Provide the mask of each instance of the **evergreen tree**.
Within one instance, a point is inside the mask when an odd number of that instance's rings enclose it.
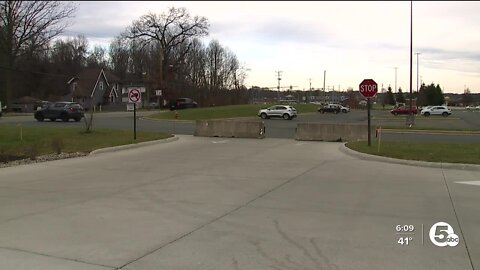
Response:
[[[401,88],[399,88],[397,93],[396,96],[396,101],[399,103],[406,103],[406,99],[405,98],[404,93],[403,93]]]
[[[419,93],[417,104],[421,106],[432,105],[442,105],[445,103],[445,99],[441,88],[437,83],[436,87],[433,82],[431,84],[427,86],[423,83],[420,88]]]
[[[428,103],[426,93],[426,86],[423,82],[422,85],[420,87],[417,98],[417,105],[420,106],[424,106],[428,105]]]
[[[395,105],[395,101],[393,91],[392,93],[392,89],[389,85],[386,95],[386,99],[385,103],[391,105]]]
[[[439,85],[438,83],[435,87],[434,92],[434,96],[433,105],[441,105],[445,104],[445,98],[443,94],[442,90]]]

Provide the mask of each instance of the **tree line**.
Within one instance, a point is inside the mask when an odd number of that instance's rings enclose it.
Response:
[[[77,8],[70,3],[58,1],[1,1],[0,6],[1,23],[0,28],[0,100],[6,103],[16,98],[26,95],[41,99],[47,99],[64,95],[68,91],[66,82],[85,68],[103,68],[126,84],[130,82],[143,82],[147,90],[147,98],[153,99],[154,90],[161,89],[167,99],[185,96],[195,98],[200,105],[220,105],[246,103],[248,99],[248,92],[244,85],[246,70],[234,53],[215,39],[206,43],[202,38],[208,35],[209,25],[207,17],[193,16],[184,8],[170,8],[161,14],[149,13],[142,16],[113,38],[108,47],[95,46],[90,51],[87,38],[82,35],[66,39],[57,38],[69,25],[69,19],[73,18]]]
[[[417,100],[416,101],[417,106],[437,105],[441,105],[445,104],[445,98],[442,90],[439,84],[435,85],[433,82],[429,85],[425,85],[423,82],[418,92],[412,93],[412,98]],[[398,103],[407,103],[407,98],[410,100],[410,95],[408,92],[408,97],[406,97],[401,88],[400,87],[395,95],[392,91],[392,88],[389,86],[382,102],[384,104],[395,105]]]

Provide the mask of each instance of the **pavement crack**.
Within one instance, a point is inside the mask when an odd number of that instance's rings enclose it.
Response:
[[[297,175],[292,177],[268,190],[243,204],[205,223],[182,235],[148,252],[143,255],[124,264],[118,269],[122,269],[133,263],[166,247],[185,238],[198,231],[214,223],[219,220],[236,212],[242,209],[247,207],[252,203],[258,200],[288,184],[319,167],[323,166],[326,162],[322,162],[315,165],[301,173]]]
[[[446,187],[453,210],[457,223],[459,227],[462,238],[465,244],[465,246],[467,254],[472,270],[475,270],[471,256],[464,234],[462,227],[460,223],[459,219],[455,206],[446,177],[445,172],[443,167],[443,163],[441,163],[442,167],[441,168],[442,175],[443,177],[444,183]]]
[[[17,248],[3,247],[0,246],[0,249],[8,250],[11,251],[27,253],[45,257],[73,262],[91,265],[94,266],[98,266],[113,269],[117,269],[117,267],[113,266],[105,265],[89,262],[84,261],[82,260],[69,258],[56,256],[37,252],[20,249]]]

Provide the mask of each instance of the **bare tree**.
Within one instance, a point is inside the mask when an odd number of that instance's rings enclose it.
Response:
[[[64,74],[69,76],[73,76],[77,74],[82,68],[86,66],[87,53],[88,47],[88,40],[83,36],[81,35],[74,38],[63,40],[56,40],[50,53],[50,58],[53,64]]]
[[[69,25],[65,21],[65,19],[72,17],[77,8],[71,3],[67,3],[59,1],[30,1],[10,0],[0,2],[0,46],[1,64],[5,71],[5,91],[0,92],[0,99],[7,102],[12,98],[12,71],[15,66],[15,62],[18,56],[27,48],[34,50],[48,44],[52,39],[60,34]]]
[[[209,86],[211,90],[215,90],[219,89],[221,85],[220,74],[221,66],[223,65],[224,53],[224,49],[218,41],[219,40],[212,40],[209,44],[207,50],[207,55],[208,61],[207,63],[208,67],[207,69],[209,81]]]
[[[106,59],[107,54],[106,49],[98,45],[97,44],[89,54],[86,60],[87,62],[87,67],[92,67],[105,68],[107,65],[107,57]]]
[[[204,17],[197,16],[191,17],[185,8],[180,8],[170,7],[167,13],[163,13],[159,15],[151,13],[144,15],[138,20],[133,22],[124,35],[128,38],[138,40],[143,48],[151,43],[158,44],[159,56],[163,61],[160,67],[159,73],[159,80],[162,81],[165,74],[168,69],[166,67],[171,65],[175,66],[183,61],[185,56],[189,51],[189,47],[183,50],[181,54],[174,59],[170,56],[173,54],[172,50],[183,44],[190,44],[190,40],[196,37],[208,35],[208,20]]]
[[[124,38],[120,37],[116,37],[110,44],[109,55],[110,61],[109,63],[112,70],[115,75],[124,80],[128,71],[129,61],[128,42]]]
[[[186,58],[186,67],[187,79],[190,84],[195,87],[205,87],[207,84],[207,80],[205,71],[207,58],[205,49],[201,41],[196,38],[192,40],[190,48],[191,48]]]

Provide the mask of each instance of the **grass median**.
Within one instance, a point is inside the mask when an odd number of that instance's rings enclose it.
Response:
[[[249,104],[247,105],[235,105],[225,106],[207,107],[179,110],[177,111],[179,120],[199,120],[222,119],[228,118],[249,117],[256,117],[259,110],[275,105],[273,104]],[[318,105],[312,104],[293,104],[292,106],[296,108],[298,113],[304,113],[317,112]],[[171,120],[175,119],[175,111],[167,111],[155,114],[149,116],[150,118]]]
[[[434,132],[453,133],[480,133],[480,129],[470,128],[461,128],[439,127],[428,127],[416,126],[412,127],[404,126],[392,126],[385,125],[380,127],[384,130],[395,130],[408,132],[409,131],[413,132],[418,131],[429,131]]]
[[[172,134],[144,132],[137,132],[136,140],[133,140],[133,132],[129,130],[96,129],[87,134],[83,128],[67,128],[27,127],[8,125],[2,125],[0,128],[0,161],[7,161],[10,159],[16,159],[29,157],[33,158],[40,155],[60,153],[67,153],[82,152],[87,153],[97,149],[108,147],[130,144],[172,137]]]
[[[358,142],[350,142],[346,144],[347,147],[353,150],[364,153],[369,154],[394,158],[400,159],[433,162],[455,163],[474,164],[480,164],[480,143],[430,143],[416,142],[394,141],[387,141],[381,142],[379,151],[378,142],[372,140],[372,147],[368,146],[366,141],[360,141]]]

